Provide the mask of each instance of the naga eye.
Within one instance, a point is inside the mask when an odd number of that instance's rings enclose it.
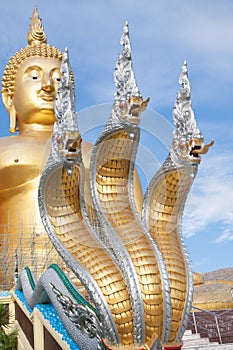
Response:
[[[185,147],[185,145],[183,143],[179,143],[179,147],[182,151]]]
[[[37,76],[33,76],[32,78],[33,80],[37,80],[39,78]]]

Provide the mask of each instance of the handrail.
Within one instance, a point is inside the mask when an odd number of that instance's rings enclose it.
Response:
[[[212,329],[208,329],[208,332],[213,334],[214,336],[216,334],[216,330]],[[199,324],[198,325],[199,330],[202,329],[200,330],[205,330],[206,332],[206,328],[203,326]],[[195,328],[195,332],[196,334],[200,332],[197,331],[197,333]],[[189,321],[188,323],[191,324],[193,323]],[[214,322],[211,323],[214,324]]]
[[[220,315],[216,312],[202,309],[195,306],[192,306],[192,312],[193,324],[195,329],[195,333],[198,333],[198,328],[206,331],[206,328],[204,327],[200,324],[198,324],[198,313],[195,315],[194,309],[210,315],[214,318],[214,321],[206,319],[205,318],[206,323],[208,323],[213,325],[216,327],[216,331],[215,331],[210,328],[208,328],[208,332],[212,333],[213,335],[217,335],[219,340],[220,345],[221,344],[223,343],[222,338],[223,333],[225,335],[229,333],[224,333],[223,332],[221,336],[221,331],[219,325],[219,316],[223,315],[227,313],[227,311],[225,311],[221,314]]]
[[[192,309],[194,309],[207,313],[216,315],[214,314],[218,314],[217,313],[213,311],[207,310],[202,309],[195,306],[192,306]]]

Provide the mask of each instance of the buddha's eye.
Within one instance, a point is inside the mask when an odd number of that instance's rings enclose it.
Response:
[[[51,78],[52,78],[54,82],[60,82],[61,80],[61,74],[59,69],[57,68],[56,68],[52,70],[51,73]]]
[[[54,74],[53,75],[52,77],[54,81],[59,82],[61,81],[61,77],[60,74],[56,74],[58,73]]]
[[[29,67],[26,72],[25,74],[25,78],[26,77],[32,80],[37,80],[41,78],[41,72],[39,68],[38,69],[34,67]]]

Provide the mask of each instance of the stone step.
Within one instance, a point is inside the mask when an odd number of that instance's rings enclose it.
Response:
[[[188,330],[185,330],[184,336],[187,335],[193,334],[191,329],[186,329]]]
[[[185,332],[182,339],[183,343],[183,347],[181,348],[189,348],[192,346],[208,345],[209,343],[209,339],[207,338],[201,338],[200,334],[198,333],[194,333],[193,335],[192,331],[188,330],[190,331],[185,331]]]
[[[191,330],[186,330],[183,337],[183,345],[182,350],[229,350],[233,350],[233,343],[224,344],[220,344],[217,342],[210,342],[208,338],[201,338],[200,334],[198,333],[194,333],[193,334]]]
[[[210,343],[208,338],[203,338],[197,337],[196,339],[194,338],[195,339],[190,338],[189,340],[182,342],[184,343],[183,348],[186,346],[194,346],[209,345]]]
[[[195,349],[197,350],[202,348],[203,346],[203,349],[209,349],[210,346],[213,346],[220,345],[216,342],[212,342],[211,344],[208,338],[201,338],[200,334],[199,333],[193,334],[191,330],[186,330],[183,337],[183,345],[182,349],[186,349],[190,350]]]
[[[184,347],[183,345],[182,349],[193,350],[233,350],[233,343],[231,344],[218,344],[210,343],[209,345],[205,345],[197,346],[199,345],[188,347]]]
[[[190,333],[192,334],[187,334],[185,331],[183,338],[181,339],[185,342],[186,341],[193,340],[197,340],[201,338],[199,333],[194,334]]]

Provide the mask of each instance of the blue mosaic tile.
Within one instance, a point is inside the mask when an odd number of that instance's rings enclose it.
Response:
[[[36,304],[35,307],[36,308],[42,313],[45,319],[49,322],[53,329],[57,332],[62,336],[62,340],[67,343],[70,347],[70,350],[80,350],[80,349],[70,336],[63,325],[57,313],[52,304]],[[15,290],[14,293],[27,309],[30,314],[32,313],[33,309],[32,309],[27,305],[23,292],[19,290]]]
[[[0,291],[0,297],[11,297],[11,293],[8,291]]]

